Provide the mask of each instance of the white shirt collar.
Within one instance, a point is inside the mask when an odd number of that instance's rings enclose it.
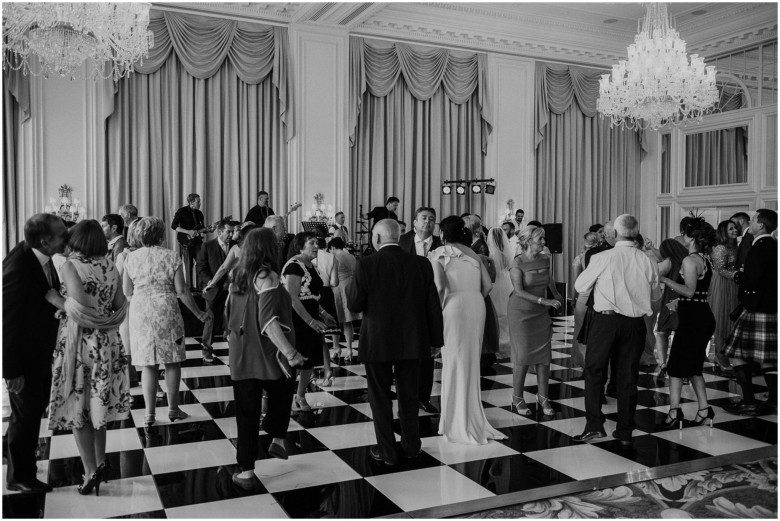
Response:
[[[753,243],[757,242],[758,240],[763,238],[766,237],[770,237],[771,239],[771,234],[762,234],[754,238]]]
[[[635,247],[635,245],[634,241],[624,240],[626,241],[617,241],[614,246],[615,247]]]
[[[433,235],[431,235],[427,238],[425,239],[421,239],[417,234],[415,231],[415,243],[424,243],[429,245],[432,243]]]
[[[42,267],[45,267],[48,263],[51,258],[48,256],[44,254],[37,249],[35,248],[31,248]]]
[[[228,247],[229,245],[229,243],[224,242],[218,237],[217,239],[220,246],[224,247]]]
[[[377,251],[383,249],[384,247],[391,246],[398,246],[398,243],[387,243],[380,245],[380,246]]]

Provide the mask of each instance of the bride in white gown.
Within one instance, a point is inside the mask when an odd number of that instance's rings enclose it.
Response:
[[[442,350],[442,382],[439,433],[449,442],[482,446],[492,439],[503,439],[507,437],[492,427],[485,417],[480,394],[480,359],[486,310],[484,297],[490,290],[492,285],[488,274],[478,256],[466,245],[471,243],[470,231],[465,230],[462,218],[451,215],[440,224],[444,245],[430,254],[436,284],[442,303],[444,323],[444,346]]]
[[[490,297],[495,307],[499,325],[499,355],[504,356],[510,356],[511,352],[507,314],[507,308],[509,296],[513,289],[509,272],[513,261],[513,249],[505,232],[499,227],[492,227],[487,234],[487,241],[490,257],[494,264],[496,271],[496,280],[490,293]]]

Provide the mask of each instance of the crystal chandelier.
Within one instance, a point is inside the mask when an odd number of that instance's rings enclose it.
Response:
[[[686,52],[686,43],[680,39],[679,34],[670,24],[665,4],[650,3],[640,32],[635,37],[635,42],[628,47],[628,60],[622,60],[612,68],[612,74],[605,74],[601,76],[597,107],[602,117],[609,117],[612,126],[656,130],[668,123],[678,125],[692,119],[699,121],[713,106],[718,100],[718,92],[715,83],[716,72],[713,66],[705,67],[703,59],[696,54],[692,54],[689,61]]]
[[[84,218],[87,210],[78,199],[72,197],[72,187],[66,184],[59,187],[59,197],[53,197],[49,199],[49,204],[45,206],[45,212],[57,215],[66,221],[76,222]]]
[[[3,66],[46,77],[55,74],[72,79],[85,76],[80,67],[86,60],[91,62],[89,75],[92,79],[113,77],[116,81],[134,71],[134,62],[148,56],[148,51],[153,45],[153,34],[148,28],[150,3],[27,3],[5,2],[2,9],[3,18],[2,29],[4,58]],[[39,58],[37,66],[33,54]]]

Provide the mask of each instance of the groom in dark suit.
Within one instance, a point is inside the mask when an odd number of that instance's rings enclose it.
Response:
[[[391,386],[395,377],[401,427],[401,446],[406,457],[413,458],[419,454],[421,445],[419,434],[417,389],[420,358],[429,357],[431,348],[443,347],[443,316],[430,262],[426,259],[406,253],[398,246],[400,228],[396,220],[384,219],[376,224],[372,231],[372,243],[378,253],[362,258],[357,264],[352,282],[346,289],[347,305],[352,312],[363,313],[359,344],[359,358],[365,364],[369,398],[378,446],[370,449],[370,457],[387,465],[395,465],[399,462],[394,440]]]
[[[415,219],[413,223],[413,230],[402,235],[399,240],[399,246],[403,251],[425,258],[429,252],[433,251],[442,246],[441,239],[433,234],[436,218],[436,210],[429,207],[421,207],[416,210]],[[420,359],[420,367],[418,391],[419,408],[431,414],[436,414],[438,411],[430,401],[434,378],[434,357],[429,354]]]
[[[218,223],[217,230],[217,237],[204,243],[198,255],[196,264],[199,286],[210,290],[203,292],[207,307],[212,313],[213,317],[205,321],[202,337],[202,354],[204,362],[210,364],[214,362],[212,345],[213,337],[213,331],[223,331],[223,314],[228,293],[229,281],[227,276],[218,281],[212,279],[226,258],[231,246],[231,240],[235,227],[229,220],[223,220]]]
[[[42,416],[49,402],[51,379],[51,362],[60,320],[55,317],[56,308],[47,302],[45,297],[51,288],[59,289],[60,282],[51,258],[55,254],[64,252],[68,232],[62,219],[50,214],[36,214],[25,223],[24,230],[25,240],[12,249],[3,261],[3,376],[8,389],[11,408],[11,421],[7,432],[9,461],[6,486],[10,490],[31,493],[51,491],[52,487],[37,479],[36,453]]]

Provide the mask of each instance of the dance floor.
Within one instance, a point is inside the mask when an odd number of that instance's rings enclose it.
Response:
[[[572,317],[555,319],[550,394],[555,416],[543,416],[533,404],[534,415],[526,418],[510,412],[512,373],[510,360],[500,360],[481,377],[482,399],[489,421],[509,438],[483,446],[450,445],[437,435],[438,416],[421,413],[422,455],[390,468],[369,458],[368,449],[375,441],[363,365],[338,365],[334,386],[321,388],[313,384],[307,397],[314,410],[292,414],[287,441],[290,458],[284,461],[267,457],[268,435],[261,431],[261,446],[254,470],[263,486],[249,493],[232,486],[231,475],[235,470],[235,416],[226,342],[215,343],[216,364],[203,366],[197,338],[187,338],[188,360],[183,364],[180,394],[189,419],[171,424],[167,419],[167,400],[157,403],[157,424],[146,433],[142,427],[144,404],[138,387],[132,390],[135,397],[131,419],[112,425],[107,437],[107,450],[112,469],[99,497],[78,495],[75,490],[83,471],[73,435],[69,432],[50,432],[42,425],[39,446],[39,478],[55,486],[53,493],[26,495],[4,490],[3,517],[97,518],[116,517],[222,518],[394,517],[440,517],[468,513],[535,498],[557,495],[568,488],[642,479],[661,469],[677,468],[676,475],[691,469],[718,465],[718,457],[764,453],[777,455],[777,416],[744,417],[727,414],[721,406],[738,397],[736,383],[714,375],[708,365],[706,377],[710,401],[716,412],[714,428],[687,426],[683,430],[663,431],[660,426],[669,403],[668,388],[654,377],[655,368],[645,368],[639,379],[639,401],[633,447],[623,447],[610,436],[591,444],[573,444],[571,437],[582,432],[585,422],[583,377],[570,358]],[[690,386],[685,386],[683,409],[686,418],[693,419],[697,406]],[[611,435],[616,421],[616,400],[608,398],[606,432]],[[525,399],[534,404],[536,378],[529,374]],[[440,372],[437,368],[433,404],[439,406]],[[766,392],[762,378],[756,378],[756,394]]]

